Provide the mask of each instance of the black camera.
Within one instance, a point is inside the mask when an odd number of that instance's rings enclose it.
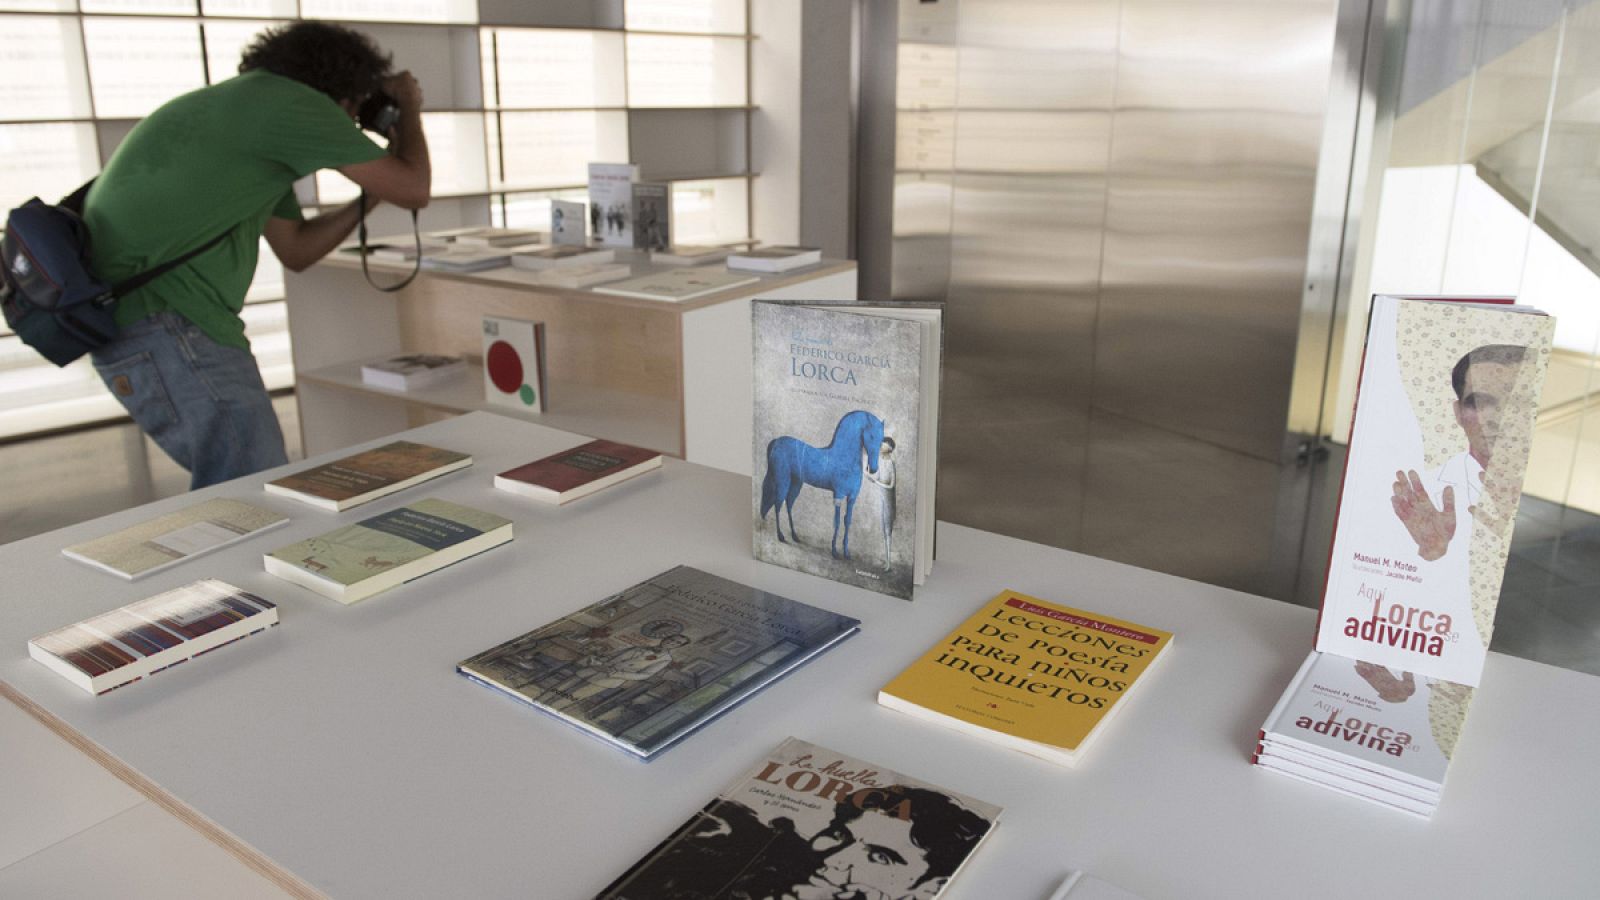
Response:
[[[357,120],[361,128],[387,136],[398,123],[400,116],[400,108],[397,102],[385,92],[378,90],[367,97],[358,109]]]

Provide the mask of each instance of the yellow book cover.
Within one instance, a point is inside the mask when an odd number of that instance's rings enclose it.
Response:
[[[1171,632],[1055,604],[1007,590],[990,601],[882,689],[878,700],[885,706],[923,717],[1054,761],[1071,764],[1093,734],[1125,701],[1126,695],[1173,640]]]

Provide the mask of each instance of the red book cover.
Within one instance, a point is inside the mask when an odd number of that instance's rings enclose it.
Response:
[[[661,458],[660,452],[611,441],[595,440],[581,446],[567,450],[501,473],[497,478],[531,485],[561,495]]]

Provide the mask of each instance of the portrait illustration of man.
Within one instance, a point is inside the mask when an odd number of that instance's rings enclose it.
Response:
[[[1495,448],[1502,435],[1502,419],[1513,402],[1527,402],[1527,398],[1516,398],[1527,353],[1523,346],[1496,344],[1477,347],[1461,357],[1452,370],[1451,383],[1456,399],[1453,406],[1455,420],[1467,439],[1467,448],[1424,477],[1414,470],[1396,472],[1392,501],[1394,511],[1416,544],[1419,557],[1433,562],[1451,551],[1457,532],[1470,533],[1470,528],[1463,528],[1458,505],[1464,502],[1468,513],[1498,531],[1515,512],[1493,494],[1506,492],[1496,483]]]

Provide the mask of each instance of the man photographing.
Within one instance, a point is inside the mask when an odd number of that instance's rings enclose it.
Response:
[[[420,118],[423,91],[409,72],[391,74],[391,60],[367,36],[343,27],[319,22],[299,22],[262,32],[243,52],[238,76],[172,99],[140,122],[118,148],[86,196],[84,216],[90,230],[90,266],[99,278],[114,283],[224,237],[199,255],[119,300],[117,338],[92,353],[99,376],[144,431],[190,474],[193,489],[287,462],[282,435],[247,340],[240,312],[254,274],[261,237],[289,270],[302,271],[333,250],[380,200],[415,210],[430,200],[431,170]],[[335,168],[366,191],[367,209],[358,200],[330,213],[306,220],[292,190],[295,180],[323,168]],[[400,108],[387,152],[361,131],[354,120],[363,102],[381,90]]]

